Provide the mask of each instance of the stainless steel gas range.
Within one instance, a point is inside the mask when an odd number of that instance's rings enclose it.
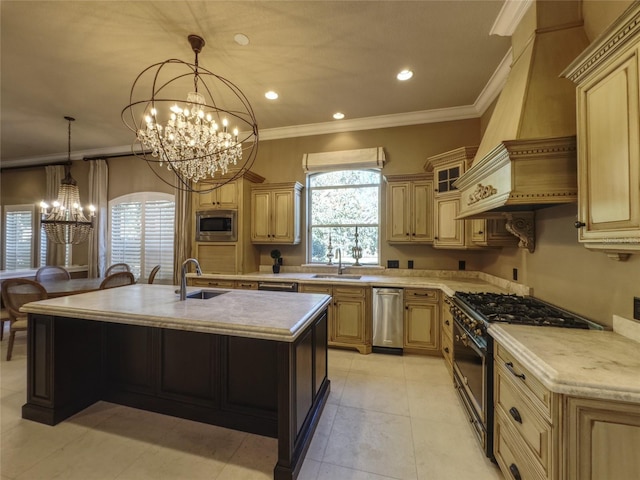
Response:
[[[529,325],[603,330],[602,326],[584,318],[532,297],[489,293],[470,293],[456,292],[450,310],[454,319],[454,341],[453,356],[454,382],[456,390],[469,416],[470,421],[487,457],[493,458],[493,340],[486,331],[490,322],[499,322]]]

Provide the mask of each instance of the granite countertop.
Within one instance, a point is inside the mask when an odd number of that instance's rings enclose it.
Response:
[[[260,272],[234,275],[230,274],[204,274],[199,277],[193,273],[188,274],[188,278],[197,278],[217,280],[276,281],[293,281],[306,284],[326,284],[376,287],[380,286],[406,288],[430,288],[439,289],[449,296],[453,296],[456,291],[474,292],[515,293],[521,295],[530,295],[529,287],[478,272],[438,271],[414,271],[410,274],[400,275],[394,275],[390,273],[382,275],[369,275],[358,272],[345,273],[345,278],[336,275],[329,278],[316,278],[316,275],[325,275],[321,272],[317,273],[297,272],[275,274]],[[354,274],[361,275],[360,279],[348,278]]]
[[[29,303],[21,308],[23,312],[54,315],[91,320],[229,335],[289,342],[293,342],[309,323],[314,320],[330,301],[330,296],[319,294],[300,294],[207,288],[206,290],[224,292],[218,296],[207,300],[195,299],[179,300],[179,295],[175,293],[176,286],[138,284],[129,286],[109,289]],[[203,290],[199,287],[188,287],[188,293]]]
[[[640,350],[638,342],[612,331],[582,330],[559,328],[502,324],[493,323],[488,330],[491,336],[507,350],[518,358],[549,390],[557,393],[583,397],[596,398],[640,403]]]

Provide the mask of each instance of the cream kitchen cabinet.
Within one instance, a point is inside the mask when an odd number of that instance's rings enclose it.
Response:
[[[302,284],[299,292],[310,293],[322,293],[332,296],[332,302],[328,310],[328,324],[329,334],[328,345],[340,347],[354,348],[364,355],[372,352],[371,324],[371,288],[367,287],[315,284]]]
[[[443,298],[441,316],[441,344],[442,354],[445,360],[445,364],[449,372],[451,377],[453,377],[453,318],[450,309],[452,302],[451,298],[448,295],[442,294]]]
[[[640,471],[640,458],[637,453],[640,449],[640,404],[609,399],[591,398],[568,394],[560,394],[549,390],[518,356],[511,353],[500,343],[495,343],[495,412],[494,455],[506,479],[591,480],[625,479],[638,478]],[[599,350],[597,363],[608,364],[605,355]],[[565,355],[571,356],[570,346]],[[592,364],[584,368],[598,368]]]
[[[301,237],[300,233],[301,217],[300,205],[302,185],[296,181],[295,183],[271,184],[257,185],[252,188],[251,195],[251,242],[259,244],[299,244]]]
[[[430,172],[426,174],[387,176],[386,197],[387,242],[392,243],[433,243],[433,176]]]
[[[238,181],[231,181],[220,186],[211,192],[194,195],[195,210],[214,209],[237,209],[239,202],[239,188]],[[202,182],[198,188],[204,189],[216,186],[216,183]]]
[[[478,147],[462,147],[452,151],[430,157],[425,166],[426,171],[433,171],[434,179],[434,240],[432,245],[436,248],[461,249],[476,248],[480,246],[474,244],[471,238],[471,228],[469,220],[456,220],[460,210],[460,193],[453,184],[470,166]]]
[[[578,230],[578,239],[587,248],[603,251],[613,258],[619,260],[626,259],[630,253],[640,253],[640,3],[634,2],[621,17],[566,69],[562,74],[577,84],[578,189],[578,217],[575,225]]]
[[[519,239],[506,229],[506,219],[501,216],[500,218],[474,219],[466,221],[471,230],[471,240],[475,245],[489,247],[509,246],[514,247],[518,246]]]
[[[432,289],[404,289],[404,306],[405,310],[404,319],[404,346],[403,350],[408,353],[425,353],[429,354],[440,355],[440,314],[439,291]]]

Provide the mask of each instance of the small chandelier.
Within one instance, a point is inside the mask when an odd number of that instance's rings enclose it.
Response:
[[[80,202],[79,189],[76,181],[70,174],[71,162],[71,124],[75,119],[68,116],[63,117],[68,121],[68,158],[65,167],[65,175],[59,187],[57,201],[53,202],[51,212],[49,205],[43,201],[40,203],[41,211],[41,223],[49,241],[59,244],[77,244],[85,242],[88,238],[93,226],[93,219],[95,215],[95,208],[91,205],[89,209],[90,221],[85,217]]]
[[[133,155],[144,159],[157,176],[166,183],[183,190],[201,193],[208,192],[233,179],[252,166],[257,153],[258,135],[257,122],[251,106],[243,92],[230,81],[199,66],[198,56],[205,44],[204,39],[196,35],[189,35],[188,40],[195,55],[194,64],[174,59],[151,65],[141,72],[133,83],[130,95],[130,103],[122,111],[122,120],[129,129],[136,133],[136,141],[132,147]],[[235,167],[239,167],[234,176],[226,177],[213,188],[197,183],[205,179],[226,175],[229,170],[235,171]],[[177,186],[164,179],[157,168],[164,165],[178,177]],[[136,89],[151,88],[151,97],[143,100],[134,100]],[[230,131],[229,122],[240,124]],[[173,99],[173,95],[182,95],[180,100]]]

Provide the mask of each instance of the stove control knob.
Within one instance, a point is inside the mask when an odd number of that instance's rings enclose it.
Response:
[[[469,325],[471,322],[469,318],[465,317],[464,319],[464,323],[465,325]]]
[[[470,325],[471,328],[474,329],[478,326],[478,322],[475,320],[471,320],[469,325]]]
[[[479,336],[482,336],[483,334],[482,330],[479,328],[478,328],[474,330],[474,333]]]

